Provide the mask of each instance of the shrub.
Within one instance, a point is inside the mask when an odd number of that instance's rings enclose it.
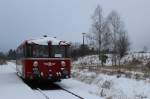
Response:
[[[133,61],[132,59],[131,64],[136,65],[141,64],[143,62],[135,58],[133,58]]]
[[[6,60],[4,59],[0,59],[0,65],[6,64]]]
[[[150,60],[145,66],[149,69],[150,69]]]

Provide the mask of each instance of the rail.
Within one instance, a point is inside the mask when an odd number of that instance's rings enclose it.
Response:
[[[44,92],[43,93],[41,89],[37,88],[37,92],[38,90],[46,99],[50,99]]]
[[[60,89],[68,93],[69,93],[74,96],[80,99],[84,99],[84,98],[68,90],[63,88]],[[50,99],[40,88],[36,88],[38,92],[40,92],[46,99]]]
[[[62,90],[63,90],[79,98],[80,99],[84,99],[84,98],[70,91],[66,89],[62,88]]]

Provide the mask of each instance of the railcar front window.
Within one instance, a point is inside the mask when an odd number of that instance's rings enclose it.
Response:
[[[34,46],[33,47],[33,57],[38,58],[45,58],[49,57],[48,48],[48,46],[44,45],[36,45]]]
[[[65,49],[64,48],[59,46],[60,45],[53,45],[51,51],[52,49],[52,57],[55,58],[60,58],[65,57]]]
[[[49,47],[46,45],[35,45],[29,46],[29,44],[26,50],[27,52],[26,53],[26,57],[41,58],[49,58],[47,57],[54,58],[66,58],[70,57],[69,51],[69,47],[67,46],[52,45],[49,50]]]
[[[65,46],[53,45],[51,51],[52,56],[50,57],[57,58],[65,58],[69,57],[69,50],[68,46]]]

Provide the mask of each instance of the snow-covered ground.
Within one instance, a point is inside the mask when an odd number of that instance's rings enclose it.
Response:
[[[105,99],[150,99],[150,79],[142,80],[138,80],[126,78],[123,76],[118,78],[116,75],[110,76],[111,75],[97,74],[92,72],[84,71],[73,71],[73,75],[76,79],[86,83],[93,87],[94,88],[89,91],[92,94],[99,95],[99,96],[104,98]]]
[[[38,97],[34,94],[34,90],[33,92],[32,89],[25,84],[23,82],[16,74],[15,65],[16,64],[8,62],[8,64],[6,65],[0,65],[0,99],[42,99]]]
[[[73,79],[65,79],[67,80],[62,80],[62,82],[56,83],[63,88],[68,90],[73,93],[74,93],[79,96],[80,96],[85,99],[104,99],[94,94],[92,94],[90,93],[91,89],[94,90],[96,89],[93,89],[94,87],[90,85],[84,83]],[[79,98],[65,91],[60,89],[55,89],[57,90],[45,90],[41,91],[45,93],[43,94],[45,94],[49,97],[53,99],[79,99]],[[44,97],[40,95],[40,94],[36,94],[40,96],[38,97]],[[39,93],[38,91],[35,92]]]
[[[121,60],[121,64],[127,64],[125,65],[131,64],[135,60],[140,62],[136,65],[134,66],[140,67],[141,70],[138,71],[134,70],[123,70],[124,73],[120,74],[115,73],[110,75],[110,74],[113,70],[113,68],[111,69],[110,67],[110,73],[108,72],[109,75],[106,74],[108,73],[101,73],[101,70],[105,68],[101,68],[99,71],[93,72],[88,71],[91,70],[88,68],[81,68],[83,70],[80,70],[80,65],[81,66],[86,66],[90,67],[99,65],[100,62],[98,58],[98,55],[91,55],[83,57],[81,57],[76,61],[73,62],[73,65],[72,76],[78,80],[79,80],[90,85],[91,86],[93,86],[95,90],[90,90],[90,93],[97,95],[104,98],[105,99],[150,99],[150,75],[148,69],[147,72],[142,72],[142,71],[141,67],[146,66],[150,63],[150,53],[129,53],[128,55],[124,56]],[[111,56],[112,55],[108,54],[108,58],[106,62],[105,66],[112,66],[111,60]]]
[[[84,71],[80,71],[74,70],[73,73],[73,77],[75,77],[75,80],[74,78],[63,80],[60,82],[56,83],[63,88],[68,90],[84,98],[85,99],[150,99],[150,93],[149,95],[150,89],[150,79],[142,80],[138,80],[126,78],[124,76],[118,77],[114,75],[113,76],[101,74],[97,74],[93,72]],[[45,98],[39,91],[35,90],[33,90],[28,86],[16,75],[15,64],[10,62],[9,61],[7,65],[0,65],[0,99],[45,99]],[[44,94],[45,94],[51,99],[78,99],[78,98],[62,90],[57,89],[59,90],[42,90]]]
[[[73,95],[62,90],[47,90],[47,91],[42,91],[43,94],[41,94],[41,92],[39,92],[38,90],[35,90],[35,94],[40,97],[41,99],[46,99],[45,94],[49,99],[80,99],[78,97],[74,96]],[[44,95],[43,95],[44,94]]]
[[[94,87],[88,84],[86,84],[77,80],[73,79],[69,79],[67,80],[63,80],[62,82],[58,83],[60,86],[74,93],[75,93],[80,96],[84,98],[85,99],[102,99],[104,98],[100,98],[98,95],[94,94],[91,94],[90,91],[93,90],[94,91],[95,90]]]

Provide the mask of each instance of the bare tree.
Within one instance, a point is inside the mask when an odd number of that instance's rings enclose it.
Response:
[[[108,34],[111,32],[108,32],[109,28],[107,26],[107,22],[105,22],[105,18],[103,17],[103,13],[102,9],[100,5],[98,5],[97,8],[96,8],[94,13],[92,17],[93,22],[92,25],[92,32],[89,36],[90,40],[91,38],[92,43],[96,43],[94,44],[98,46],[95,47],[98,49],[99,60],[101,60],[101,63],[102,67],[105,60],[105,56],[106,56],[104,52],[104,51],[110,47],[108,47],[109,41],[109,39],[108,39],[110,35]]]
[[[143,51],[145,54],[148,50],[148,47],[146,46],[143,47]]]
[[[92,30],[94,34],[94,37],[96,41],[98,44],[98,52],[100,56],[100,54],[102,44],[102,40],[103,30],[104,20],[102,12],[102,8],[100,6],[99,4],[95,10],[94,14],[92,18],[93,19]]]
[[[124,31],[121,32],[120,30],[119,36],[117,42],[117,49],[116,47],[117,52],[119,55],[119,67],[120,65],[120,61],[127,53],[130,48],[130,44],[128,36],[126,32]]]
[[[104,25],[103,29],[102,42],[102,51],[109,51],[111,46],[111,40],[112,42],[111,38],[111,34],[108,21],[106,19]]]
[[[112,53],[113,51],[112,56],[112,65],[115,65],[116,67],[117,59],[117,42],[118,32],[119,34],[121,27],[122,29],[122,24],[120,18],[120,17],[116,11],[112,11],[108,16],[107,19],[109,22],[109,26],[111,30],[112,38]]]
[[[103,13],[102,9],[100,5],[99,4],[95,10],[94,15],[92,17],[93,21],[92,26],[92,30],[91,34],[87,36],[89,38],[92,45],[97,45],[95,46],[98,50],[99,60],[101,60],[101,64],[103,67],[103,62],[106,60],[102,58],[106,58],[106,50],[109,51],[111,50],[112,54],[112,65],[117,65],[117,60],[119,56],[119,62],[120,64],[120,60],[125,54],[128,51],[129,47],[129,40],[127,34],[126,30],[125,32],[124,24],[119,15],[116,11],[112,11],[106,18],[103,17]]]
[[[125,32],[124,25],[124,24],[119,15],[116,11],[113,11],[108,15],[107,20],[109,22],[109,26],[112,38],[112,53],[113,51],[112,56],[112,65],[115,65],[116,67],[117,63],[117,59],[119,56],[119,62],[120,64],[120,60],[125,54],[128,50],[129,48],[129,40],[127,34],[127,32]]]

